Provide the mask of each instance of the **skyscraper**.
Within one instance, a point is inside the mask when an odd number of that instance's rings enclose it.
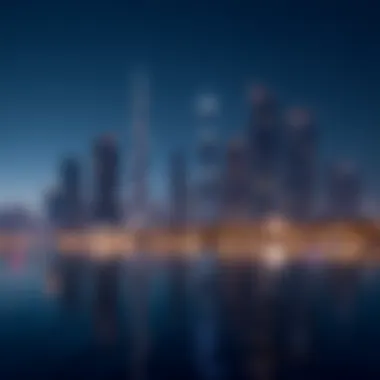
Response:
[[[94,152],[95,174],[94,183],[95,181],[94,208],[94,221],[98,223],[118,223],[120,216],[119,193],[120,188],[119,167],[119,157],[118,150],[115,139],[111,136],[105,136],[101,137],[95,144]]]
[[[286,116],[286,132],[285,136],[286,142],[285,157],[286,155],[285,183],[286,211],[289,217],[298,220],[306,220],[312,217],[313,213],[315,190],[316,141],[316,133],[314,123],[309,112],[307,110],[299,108],[294,108],[289,111]]]
[[[187,194],[187,174],[185,158],[183,152],[180,151],[173,153],[170,159],[170,170],[169,174],[170,186],[169,192],[170,196],[170,223],[173,225],[182,225],[186,222],[187,218],[187,203],[188,199]]]
[[[60,188],[56,188],[51,190],[46,194],[45,199],[46,215],[49,222],[53,227],[58,227],[62,225],[63,204],[63,200],[62,193]]]
[[[80,166],[78,160],[74,158],[67,158],[62,162],[60,170],[60,185],[62,201],[62,221],[66,227],[77,227],[81,223],[83,215],[83,208],[81,196],[81,179]]]
[[[132,195],[129,221],[134,225],[146,224],[148,217],[148,188],[147,184],[148,178],[148,142],[149,104],[149,80],[147,76],[144,72],[137,72],[133,78],[133,107],[132,111],[133,115],[132,126],[132,136],[131,140],[133,145],[131,150],[132,154],[131,160],[132,170]]]
[[[215,221],[219,216],[221,197],[221,155],[217,132],[217,122],[219,114],[219,103],[217,98],[213,95],[203,95],[198,99],[196,111],[200,128],[197,153],[198,162],[197,173],[197,183],[196,200],[197,216],[196,218],[199,222],[206,223]]]
[[[205,223],[216,221],[219,216],[221,197],[221,177],[220,179],[221,169],[220,150],[219,143],[215,135],[210,131],[205,130],[203,135],[200,137],[198,149],[198,170],[197,203],[197,218],[200,222]]]
[[[230,141],[227,147],[223,180],[223,216],[227,219],[244,218],[249,216],[250,204],[250,173],[247,144],[243,138],[238,138]]]
[[[279,125],[277,111],[277,105],[272,95],[266,88],[257,87],[252,90],[251,97],[251,101],[252,113],[249,126],[249,144],[251,167],[251,185],[252,209],[254,217],[262,217],[276,210],[277,206],[278,182],[279,146]]]
[[[362,196],[362,185],[357,171],[353,165],[349,163],[342,163],[334,165],[331,169],[328,180],[328,213],[331,217],[341,219],[351,219],[358,218],[360,215]]]

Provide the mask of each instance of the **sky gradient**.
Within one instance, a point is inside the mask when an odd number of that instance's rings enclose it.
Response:
[[[1,174],[0,203],[21,201],[37,209],[44,189],[54,184],[59,160],[68,154],[77,154],[83,161],[87,173],[91,171],[91,142],[100,132],[112,130],[119,134],[126,179],[128,158],[130,153],[131,95],[128,76],[133,68],[142,64],[149,69],[152,85],[151,111],[152,189],[155,197],[161,197],[165,187],[163,176],[168,155],[178,146],[191,152],[195,145],[197,120],[194,110],[194,98],[205,92],[214,92],[221,100],[220,137],[224,141],[246,129],[249,111],[246,95],[249,83],[263,83],[275,92],[282,108],[301,105],[313,110],[320,133],[318,150],[320,168],[325,168],[331,161],[349,158],[358,164],[367,188],[366,200],[379,199],[380,135],[380,28],[376,15],[380,9],[369,2],[345,1],[344,5],[326,1],[193,1],[189,2],[151,1],[132,2],[98,1],[65,1],[16,1],[2,2],[0,16],[0,170]]]

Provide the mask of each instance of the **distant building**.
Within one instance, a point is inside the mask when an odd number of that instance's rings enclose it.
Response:
[[[251,101],[252,113],[249,125],[248,139],[250,155],[251,175],[251,203],[252,213],[254,217],[264,217],[277,209],[278,180],[279,148],[279,121],[276,101],[267,89],[258,87],[253,89],[251,96]]]
[[[170,187],[169,191],[170,197],[169,201],[170,207],[170,223],[173,225],[182,225],[186,223],[187,219],[187,205],[188,199],[187,178],[187,174],[185,158],[183,152],[176,152],[171,156],[170,163],[170,171],[169,175]]]
[[[315,199],[315,176],[316,154],[316,132],[314,123],[309,112],[303,109],[292,109],[286,116],[286,130],[285,138],[286,142],[285,157],[285,209],[289,218],[300,220],[306,220],[312,218]]]
[[[150,81],[147,73],[143,71],[135,72],[132,85],[133,89],[132,120],[131,173],[131,201],[126,220],[129,225],[142,227],[150,224],[150,211],[149,207],[150,199],[148,185],[150,159],[149,144],[150,135],[149,128],[150,98]]]
[[[202,223],[212,222],[218,219],[220,215],[221,189],[221,159],[219,142],[216,136],[211,129],[207,130],[204,130],[202,135],[200,136],[198,148],[198,166],[197,195],[196,199],[197,219]]]
[[[20,205],[11,205],[6,207],[5,207],[0,210],[0,228],[3,230],[11,230],[9,231],[27,229],[33,227],[33,218],[29,210],[24,207]]]
[[[94,179],[94,189],[93,210],[94,222],[99,223],[117,223],[120,219],[120,206],[119,202],[120,196],[119,159],[119,154],[115,139],[111,136],[102,136],[96,143],[94,149],[94,164],[95,168]]]
[[[60,183],[62,207],[62,216],[63,222],[66,227],[77,227],[83,222],[83,206],[81,190],[82,181],[79,161],[74,158],[67,158],[61,163]]]
[[[221,195],[221,155],[220,146],[217,133],[221,108],[218,96],[212,93],[202,93],[196,99],[195,110],[197,118],[197,129],[199,132],[197,150],[196,187],[192,195],[192,205],[191,209],[195,211],[194,216],[198,223],[213,223],[219,218]]]
[[[225,161],[225,168],[223,178],[223,194],[222,213],[224,219],[234,219],[245,218],[250,215],[250,172],[248,151],[246,142],[242,139],[234,139],[229,142],[227,149]]]
[[[60,189],[53,189],[46,194],[45,202],[46,212],[47,219],[51,226],[56,227],[62,226],[63,222],[63,209],[64,211],[63,202],[63,198]]]
[[[360,217],[362,197],[362,184],[357,171],[353,165],[344,163],[335,165],[331,168],[328,180],[328,208],[330,217],[341,219],[354,219]]]

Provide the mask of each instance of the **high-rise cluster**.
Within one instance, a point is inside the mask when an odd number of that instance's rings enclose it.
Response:
[[[202,98],[197,106],[197,112],[200,134],[196,150],[196,175],[190,182],[185,151],[175,150],[170,157],[168,167],[168,202],[165,220],[174,225],[182,225],[189,221],[197,223],[217,223],[221,220],[251,219],[260,220],[274,213],[284,215],[289,219],[301,222],[310,220],[316,216],[316,195],[322,196],[325,204],[325,216],[351,220],[360,216],[362,186],[358,173],[352,165],[333,164],[325,177],[324,185],[317,176],[318,160],[317,148],[318,136],[314,118],[308,110],[301,108],[292,108],[282,112],[275,97],[266,88],[255,88],[250,95],[250,112],[247,129],[223,146],[217,131],[217,118],[219,114],[219,103],[213,95]],[[133,192],[130,201],[129,215],[124,215],[123,194],[121,190],[121,173],[118,144],[114,137],[106,135],[96,140],[93,149],[93,174],[91,194],[91,201],[85,203],[83,184],[82,173],[79,161],[72,157],[64,160],[61,165],[59,183],[56,190],[47,195],[49,219],[62,226],[75,227],[90,221],[96,224],[116,224],[125,219],[136,220],[135,215],[141,216],[141,211],[147,212],[147,124],[145,91],[138,91],[137,115],[133,125],[134,135],[132,175]],[[149,219],[149,215],[145,215],[145,220]]]
[[[224,201],[222,207],[224,218],[247,217],[260,220],[273,213],[284,215],[288,218],[297,221],[308,221],[317,216],[324,216],[338,218],[356,218],[360,216],[362,189],[358,174],[355,170],[340,165],[321,181],[318,175],[318,155],[317,151],[318,135],[314,119],[310,112],[303,108],[291,108],[282,113],[273,94],[263,87],[257,87],[250,94],[250,115],[246,137],[231,140],[226,149],[226,159],[224,163]],[[327,199],[323,196],[325,213],[316,212],[316,201],[322,187],[328,189]]]
[[[83,180],[79,162],[76,158],[71,157],[63,160],[60,167],[60,174],[57,188],[47,194],[47,200],[48,216],[52,223],[58,226],[68,228],[75,228],[81,226],[85,223],[90,221],[96,224],[115,224],[119,222],[120,218],[120,201],[119,191],[120,187],[119,178],[119,154],[116,141],[112,136],[104,135],[97,140],[94,145],[93,156],[93,164],[92,193],[90,197],[83,195],[89,191],[84,191]]]

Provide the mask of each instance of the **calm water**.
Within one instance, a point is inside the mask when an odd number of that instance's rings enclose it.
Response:
[[[227,266],[210,259],[188,264],[173,262],[94,263],[81,259],[61,259],[47,260],[41,256],[20,256],[3,258],[0,267],[0,379],[24,378],[53,379],[259,379],[380,379],[380,272],[373,268],[354,269],[299,265],[288,266],[275,271],[250,265]]]

